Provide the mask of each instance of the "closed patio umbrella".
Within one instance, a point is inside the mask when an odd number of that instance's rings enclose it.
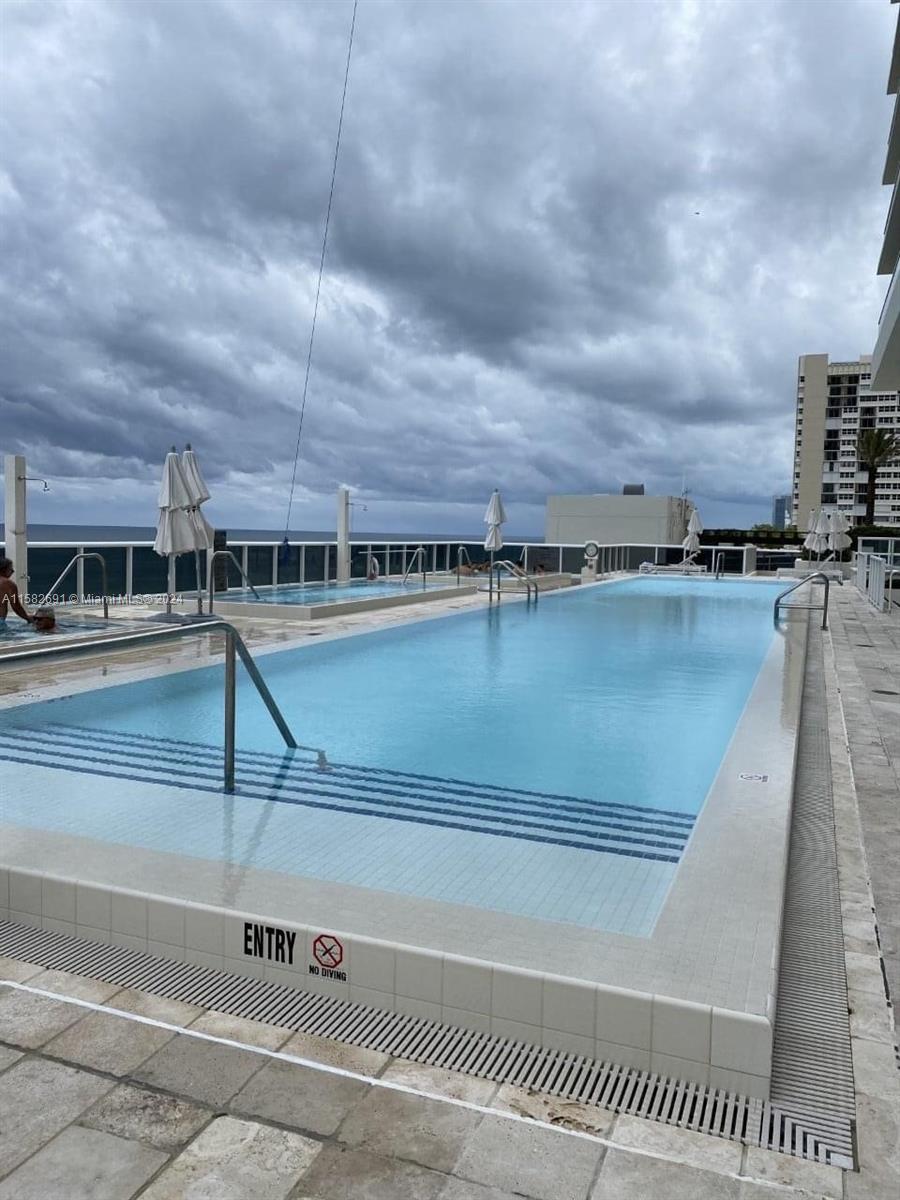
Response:
[[[828,544],[830,549],[837,554],[848,548],[852,543],[851,539],[847,534],[850,526],[844,513],[837,508],[830,514]]]
[[[168,558],[170,567],[169,573],[171,578],[174,559],[180,554],[194,551],[196,547],[196,534],[187,511],[191,506],[191,496],[178,453],[174,448],[166,455],[158,496],[159,517],[153,549],[159,555]],[[168,590],[166,611],[171,613],[171,585]]]
[[[491,597],[493,592],[493,575],[494,555],[496,551],[502,548],[503,542],[501,525],[506,521],[507,517],[500,494],[498,489],[494,489],[485,513],[484,521],[488,526],[484,547],[490,554],[489,590]]]
[[[181,466],[188,492],[191,499],[191,506],[188,510],[188,516],[194,533],[195,543],[194,547],[198,613],[202,613],[202,592],[200,558],[200,550],[210,551],[214,543],[214,529],[202,514],[200,506],[211,497],[200,469],[196,454],[188,443],[181,457]]]
[[[696,555],[700,549],[700,543],[699,536],[703,531],[703,526],[697,509],[695,508],[692,513],[689,521],[687,535],[682,542],[682,546],[685,552],[684,557],[685,562]]]
[[[809,531],[803,545],[811,554],[815,554],[817,561],[828,548],[829,526],[828,517],[820,507],[811,518]]]

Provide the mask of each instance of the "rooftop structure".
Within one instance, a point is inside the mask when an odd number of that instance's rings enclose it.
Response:
[[[579,543],[591,540],[611,544],[648,544],[661,543],[680,544],[685,536],[694,505],[684,497],[656,496],[626,493],[622,495],[595,494],[591,495],[556,495],[548,497],[546,511],[545,538],[547,542]]]

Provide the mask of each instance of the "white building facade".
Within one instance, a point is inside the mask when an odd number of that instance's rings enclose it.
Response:
[[[849,362],[829,362],[827,353],[800,356],[798,370],[792,509],[794,524],[801,530],[808,530],[810,513],[823,506],[827,512],[839,508],[853,525],[864,523],[868,470],[861,469],[857,455],[857,441],[861,431],[875,427],[900,434],[900,399],[897,392],[872,389],[872,356],[864,356]],[[874,523],[881,525],[900,525],[900,458],[878,470]]]
[[[585,495],[557,495],[548,497],[546,510],[545,539],[550,544],[564,543],[573,544],[595,541],[605,544],[679,545],[686,535],[688,522],[694,505],[685,498],[630,495],[589,494]]]

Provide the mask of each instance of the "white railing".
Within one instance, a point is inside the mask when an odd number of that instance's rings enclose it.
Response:
[[[868,569],[868,580],[866,594],[869,602],[880,612],[884,611],[885,601],[886,563],[884,559],[877,555],[870,555]]]
[[[855,567],[855,587],[865,596],[867,588],[868,566],[869,554],[863,553],[857,553]]]
[[[20,589],[31,597],[43,595],[44,587],[70,558],[101,551],[107,562],[110,594],[114,603],[126,602],[132,597],[164,596],[173,592],[187,597],[197,594],[193,557],[179,559],[175,581],[168,574],[166,562],[153,552],[151,540],[81,540],[32,541],[29,546],[29,577],[20,581]],[[257,588],[334,581],[338,549],[334,540],[289,541],[290,559],[282,561],[280,539],[228,538],[228,548],[237,559],[229,574],[237,586],[239,574],[249,577]],[[379,541],[359,536],[351,539],[351,559],[354,577],[364,578],[372,558],[378,561],[379,577],[400,577],[418,558],[429,573],[452,573],[456,571],[459,539],[439,539],[422,542]],[[584,563],[584,544],[530,542],[510,537],[505,545],[507,559],[520,563],[530,575],[538,566],[548,573],[579,573]],[[682,561],[681,544],[621,543],[600,545],[596,568],[599,576],[638,570],[643,561],[663,565]],[[700,548],[712,571],[715,556],[723,552],[729,575],[754,571],[756,551],[753,547],[719,544]],[[96,585],[85,586],[85,561],[79,557],[70,596],[53,598],[54,603],[74,602],[98,590]],[[476,538],[468,541],[468,558],[486,563],[489,556]],[[762,555],[791,555],[800,551],[798,547],[760,549]]]

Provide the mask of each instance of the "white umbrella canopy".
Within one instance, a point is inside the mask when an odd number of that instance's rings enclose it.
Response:
[[[484,546],[485,550],[492,552],[502,549],[503,543],[501,530],[499,525],[494,524],[490,526],[485,541]]]
[[[210,498],[210,494],[200,469],[196,454],[189,444],[181,456],[182,471],[191,499],[191,503],[195,506],[200,506]]]
[[[153,548],[156,553],[164,557],[174,556],[194,551],[196,547],[196,534],[187,510],[181,509],[164,509],[160,511],[156,537]]]
[[[820,507],[811,518],[809,531],[803,544],[804,548],[819,557],[828,549],[829,522],[828,517]]]
[[[828,544],[830,549],[835,552],[840,552],[852,545],[851,538],[846,534],[850,527],[846,517],[842,511],[838,509],[831,513],[829,524]]]
[[[698,510],[695,508],[692,512],[689,522],[687,535],[682,542],[682,546],[685,552],[685,557],[689,557],[699,552],[700,546],[699,536],[704,528]]]
[[[484,516],[484,523],[488,525],[488,531],[484,545],[484,548],[492,553],[501,548],[503,544],[501,526],[506,521],[507,517],[499,491],[495,489],[492,494]]]
[[[697,553],[700,548],[700,544],[699,535],[695,532],[689,532],[683,540],[682,544],[686,557]]]
[[[180,457],[174,448],[166,455],[158,496],[158,507],[162,510],[184,509],[192,505],[191,493],[182,468]]]
[[[508,519],[498,489],[494,489],[485,513],[484,522],[489,526],[484,545],[485,550],[490,551],[490,566],[489,583],[491,598],[493,595],[493,571],[494,553],[503,547],[502,531],[501,526]]]
[[[494,489],[489,502],[484,518],[484,522],[489,525],[501,525],[507,521],[507,515],[498,489]]]

